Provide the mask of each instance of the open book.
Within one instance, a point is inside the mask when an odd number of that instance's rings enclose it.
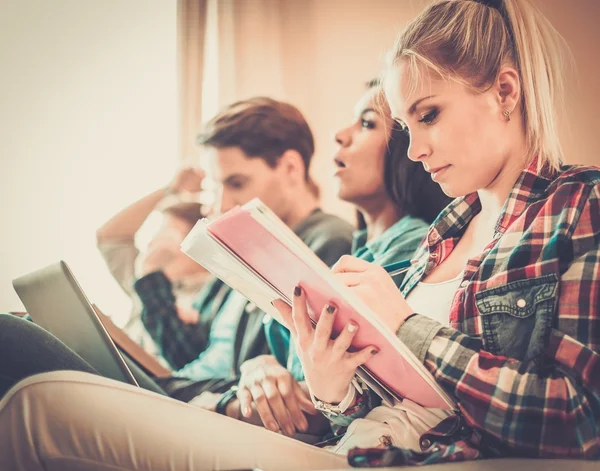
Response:
[[[414,355],[360,298],[333,276],[329,268],[269,209],[260,200],[256,199],[241,207],[234,208],[218,218],[211,221],[205,219],[198,222],[181,245],[182,251],[281,323],[281,315],[270,303],[276,299],[281,299],[291,305],[291,297],[295,286],[300,285],[305,291],[312,320],[316,322],[325,303],[334,303],[338,308],[334,324],[334,334],[338,334],[351,320],[360,326],[351,347],[358,350],[373,344],[381,351],[369,360],[359,371],[359,376],[389,404],[394,399],[407,398],[426,407],[446,409],[456,409],[455,403],[437,384],[432,376]]]

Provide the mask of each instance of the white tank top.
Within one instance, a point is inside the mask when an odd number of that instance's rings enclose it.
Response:
[[[415,288],[409,293],[406,299],[407,302],[414,312],[428,317],[440,323],[446,327],[449,323],[449,317],[452,301],[462,279],[463,273],[461,272],[458,276],[450,280],[435,283],[419,282]]]

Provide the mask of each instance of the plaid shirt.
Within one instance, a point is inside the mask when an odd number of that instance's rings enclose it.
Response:
[[[485,456],[567,457],[600,460],[600,168],[565,166],[558,172],[537,172],[535,162],[519,176],[506,202],[493,239],[477,258],[469,260],[460,286],[453,299],[448,328],[422,315],[412,316],[398,331],[399,338],[421,359],[440,385],[458,401],[461,427],[451,427],[453,431],[469,429],[473,432],[469,438],[462,432],[450,440],[447,421],[429,432],[429,438],[422,442],[422,453],[399,450],[355,449],[348,459],[357,466],[380,464],[414,464],[479,458]],[[440,214],[417,253],[413,265],[403,282],[402,291],[404,297],[429,273],[449,256],[472,219],[481,209],[477,193],[456,199]],[[365,415],[365,406],[353,407],[342,420]]]
[[[215,278],[207,283],[200,291],[191,306],[200,313],[200,321],[195,324],[182,323],[177,314],[172,284],[162,271],[157,271],[149,274],[135,281],[134,287],[143,304],[143,308],[141,318],[146,329],[159,348],[162,356],[174,370],[178,370],[197,358],[208,346],[210,327],[215,316],[233,291],[219,279]]]

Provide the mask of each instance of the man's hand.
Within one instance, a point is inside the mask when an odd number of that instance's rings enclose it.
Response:
[[[309,396],[292,376],[290,372],[278,363],[274,356],[268,355],[263,355],[247,361],[240,368],[242,374],[237,395],[241,412],[244,417],[249,419],[252,415],[254,406],[266,428],[276,432],[280,430],[288,436],[293,437],[296,431],[306,432],[308,428],[308,422],[302,411],[312,414],[317,414]]]

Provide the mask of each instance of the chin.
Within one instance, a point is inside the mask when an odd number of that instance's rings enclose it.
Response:
[[[440,183],[440,186],[445,195],[451,198],[455,198],[462,197],[477,191],[477,188],[472,188],[471,186],[467,186],[463,183],[455,182],[451,183],[447,182],[445,183]]]
[[[350,203],[354,203],[356,198],[355,199],[356,195],[353,192],[348,189],[343,187],[344,186],[339,186],[341,187],[338,187],[336,196],[341,200]]]

